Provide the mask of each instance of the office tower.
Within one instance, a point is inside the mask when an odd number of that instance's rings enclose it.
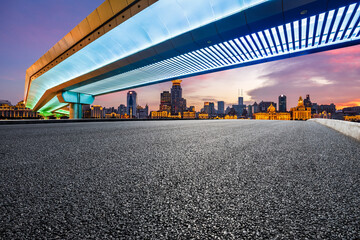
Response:
[[[210,116],[215,116],[216,114],[215,108],[214,106],[214,102],[204,102],[204,112],[208,114]]]
[[[248,105],[248,117],[251,118],[252,118],[253,114],[253,106],[252,105]]]
[[[246,110],[246,105],[243,104],[243,97],[238,97],[238,105],[233,105],[233,109],[234,107],[238,115],[239,116],[243,115],[243,112],[245,108]]]
[[[259,111],[259,107],[256,101],[253,105],[253,113],[258,113]]]
[[[261,101],[259,104],[259,112],[267,112],[268,108],[272,105],[276,110],[276,105],[277,107],[276,103],[268,101],[268,102]]]
[[[91,106],[91,118],[104,118],[104,116],[103,107],[102,107],[99,105],[95,105]]]
[[[89,104],[83,104],[82,106],[83,118],[91,118],[91,108]]]
[[[217,113],[220,114],[224,114],[225,109],[224,108],[224,101],[218,101],[217,103],[218,109]]]
[[[279,111],[280,112],[286,112],[287,110],[286,100],[286,96],[285,95],[281,95],[278,97]]]
[[[134,91],[129,91],[127,94],[127,113],[131,119],[134,116],[136,116],[137,100],[137,93]]]
[[[171,113],[172,115],[176,115],[180,112],[181,114],[186,108],[186,100],[182,98],[182,91],[181,84],[182,80],[173,80],[172,82],[173,84],[171,90]]]
[[[305,107],[310,107],[311,108],[312,107],[312,103],[310,99],[310,95],[308,94],[307,94],[305,99],[303,101]]]
[[[122,116],[126,114],[127,112],[126,106],[124,104],[120,104],[120,106],[118,108],[118,115],[119,113],[121,117]]]
[[[160,111],[165,111],[170,112],[171,110],[171,93],[168,91],[164,91],[161,93],[160,100]]]

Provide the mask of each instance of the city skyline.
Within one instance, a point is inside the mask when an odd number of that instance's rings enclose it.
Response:
[[[304,56],[221,72],[183,79],[182,85],[184,94],[184,98],[188,100],[188,105],[193,105],[199,110],[205,101],[224,101],[226,106],[236,104],[238,95],[238,89],[244,89],[244,101],[246,105],[262,101],[277,101],[278,95],[283,94],[287,96],[289,106],[296,105],[296,99],[307,94],[313,96],[313,101],[319,104],[326,104],[333,103],[340,108],[348,106],[359,105],[360,80],[356,77],[360,74],[360,46]],[[70,1],[62,0],[55,3],[44,1],[37,1],[38,4],[27,3],[26,1],[7,1],[1,11],[1,51],[8,57],[2,59],[0,67],[0,98],[9,100],[14,104],[23,99],[24,77],[25,70],[55,43],[84,18],[90,12],[103,2],[102,0],[96,1],[78,1],[69,5]],[[145,87],[132,89],[138,92],[138,105],[149,104],[149,110],[156,110],[158,106],[158,97],[160,92],[169,88],[172,82],[166,82]],[[116,106],[126,102],[126,91],[96,97],[94,104],[101,105],[105,107]],[[42,13],[33,18],[26,18],[23,12]],[[21,32],[21,37],[17,34]]]

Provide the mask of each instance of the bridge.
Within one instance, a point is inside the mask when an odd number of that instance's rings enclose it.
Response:
[[[334,49],[358,44],[360,40],[360,6],[358,1],[349,0],[197,0],[107,0],[94,11],[49,50],[26,71],[24,98],[27,106],[47,117],[55,113],[69,114],[71,118],[81,118],[81,104],[91,104],[96,96],[166,81],[235,68]],[[69,105],[70,112],[64,108]]]

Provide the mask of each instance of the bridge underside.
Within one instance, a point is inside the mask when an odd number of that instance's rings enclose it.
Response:
[[[86,96],[95,96],[170,80],[266,62],[358,44],[360,40],[360,4],[356,1],[320,0],[295,1],[291,0],[254,0],[240,1],[234,0],[224,1],[204,0],[190,1],[160,0],[93,42],[31,82],[26,105],[40,112],[48,113],[57,111],[70,103],[58,97],[60,93],[74,93]]]

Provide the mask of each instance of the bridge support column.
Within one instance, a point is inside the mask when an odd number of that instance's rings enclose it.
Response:
[[[67,91],[66,92],[62,92],[57,95],[59,102],[64,103],[69,103],[70,113],[69,119],[81,119],[82,117],[82,105],[85,104],[92,104],[94,100],[94,96],[86,94]]]
[[[71,103],[69,104],[70,112],[70,119],[81,119],[82,117],[82,104],[78,103]]]

